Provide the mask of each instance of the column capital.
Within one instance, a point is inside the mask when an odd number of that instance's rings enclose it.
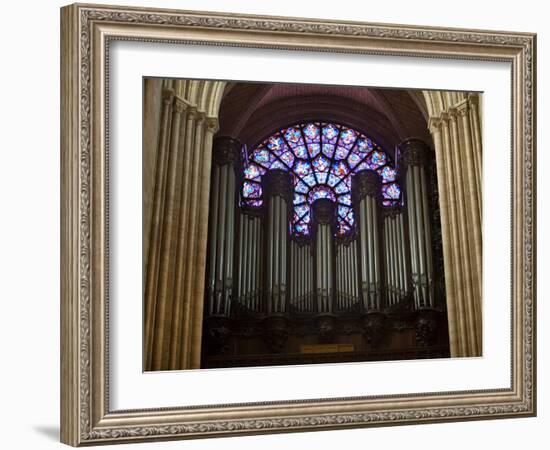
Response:
[[[234,165],[240,158],[241,144],[237,139],[225,136],[215,137],[213,144],[213,162],[220,165],[230,164]],[[207,117],[206,125],[210,128],[210,124]]]
[[[428,123],[428,127],[431,133],[433,134],[433,133],[441,131],[444,121],[443,117],[439,116],[441,117],[430,117]]]
[[[352,180],[352,196],[355,201],[359,201],[366,196],[370,196],[374,198],[378,201],[381,197],[382,180],[380,176],[377,172],[369,170],[357,172]]]
[[[175,98],[174,105],[174,111],[179,114],[180,114],[187,110],[188,108],[188,104],[181,99],[176,96]]]
[[[278,169],[267,171],[267,173],[262,177],[262,186],[264,194],[268,197],[278,195],[282,196],[290,205],[293,195],[293,185],[291,176],[288,172]]]
[[[401,153],[400,160],[405,166],[413,166],[424,165],[428,160],[430,150],[426,143],[420,139],[414,138],[409,138],[402,142],[399,147]]]
[[[162,99],[165,106],[169,106],[172,102],[175,96],[175,93],[173,89],[169,88],[164,88],[162,91]]]

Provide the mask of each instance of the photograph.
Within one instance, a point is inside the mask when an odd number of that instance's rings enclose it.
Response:
[[[441,432],[447,443],[450,422],[485,421],[478,428],[500,434],[489,419],[533,418],[537,413],[537,278],[536,147],[537,25],[530,31],[529,21],[492,28],[493,10],[466,15],[464,24],[438,13],[428,22],[405,2],[407,13],[375,16],[330,10],[319,17],[309,8],[281,8],[276,16],[267,11],[207,11],[158,7],[73,4],[60,8],[59,27],[59,252],[60,270],[59,347],[60,441],[73,446],[228,437],[379,427],[398,426],[401,434],[412,425],[446,423]]]
[[[144,371],[422,359],[482,356],[482,107],[481,92],[446,91],[353,86],[143,77],[143,239]],[[190,288],[190,270],[197,262],[187,256],[190,248],[189,227],[206,227],[207,221],[206,258],[202,286]],[[186,220],[183,215],[196,216],[197,206],[189,203],[189,193],[202,184],[208,188],[208,210],[203,223]],[[217,94],[216,118],[198,110],[189,99],[210,89]],[[458,212],[442,222],[441,204]],[[200,157],[202,168],[192,162]]]

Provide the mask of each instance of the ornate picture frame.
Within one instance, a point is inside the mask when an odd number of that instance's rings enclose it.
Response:
[[[61,9],[61,409],[61,441],[74,446],[158,440],[320,430],[389,425],[532,416],[536,415],[536,304],[536,130],[535,92],[536,82],[536,38],[535,34],[332,21],[309,19],[75,4]],[[156,42],[162,44],[198,44],[246,48],[413,57],[473,61],[494,61],[510,63],[511,69],[511,153],[512,159],[511,182],[511,331],[510,386],[506,388],[443,392],[411,393],[379,396],[293,400],[129,410],[113,410],[110,404],[109,367],[109,182],[109,49],[114,41]]]

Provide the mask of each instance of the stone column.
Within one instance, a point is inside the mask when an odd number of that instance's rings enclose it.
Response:
[[[401,161],[406,170],[405,178],[406,182],[406,199],[408,219],[410,233],[411,267],[414,303],[417,309],[434,308],[433,264],[430,213],[428,204],[428,187],[426,169],[430,150],[424,142],[418,139],[408,139],[400,144]]]
[[[381,196],[381,188],[382,182],[380,177],[375,171],[361,171],[354,176],[352,183],[353,200],[359,227],[359,242],[361,293],[364,309],[368,311],[377,311],[383,307],[381,300],[381,275],[380,252],[379,207]]]
[[[217,119],[209,116],[187,100],[175,95],[171,89],[165,88],[163,96],[163,103],[160,121],[151,221],[149,231],[147,264],[145,268],[144,307],[144,370],[162,370],[196,368],[200,367],[200,348],[202,329],[203,302],[195,299],[203,297],[207,231],[208,209],[212,144],[213,136],[217,129]]]
[[[282,314],[286,312],[287,306],[288,268],[289,210],[292,200],[293,187],[291,177],[287,172],[280,170],[274,170],[266,173],[262,180],[262,187],[266,201],[266,241],[267,246],[266,257],[267,272],[266,277],[266,309],[268,314]]]
[[[481,305],[482,283],[481,173],[481,132],[478,99],[478,95],[471,95],[436,117],[430,117],[430,130],[434,139],[436,154],[441,212],[449,332],[451,356],[481,356],[482,330]]]

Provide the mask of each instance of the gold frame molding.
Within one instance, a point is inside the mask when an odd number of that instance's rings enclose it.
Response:
[[[154,440],[320,430],[343,428],[527,416],[536,415],[535,265],[536,255],[535,130],[536,34],[426,27],[218,13],[75,4],[61,9],[61,418],[61,441],[74,446]],[[109,43],[114,40],[128,40],[350,53],[504,61],[512,64],[512,220],[511,227],[512,249],[512,324],[511,387],[506,389],[308,400],[146,410],[112,411],[109,406],[108,383],[108,233],[108,151],[107,100]]]

